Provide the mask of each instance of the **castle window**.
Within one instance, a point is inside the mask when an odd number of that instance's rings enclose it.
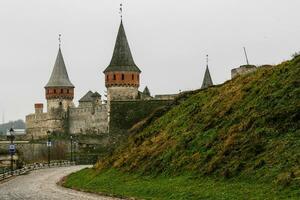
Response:
[[[134,80],[134,74],[132,74],[132,80]]]
[[[114,74],[113,76],[113,80],[116,80],[116,75]]]
[[[53,90],[54,94],[56,94],[56,89]]]
[[[61,89],[61,93],[63,93],[63,89]]]
[[[69,94],[69,89],[67,89],[67,94]]]
[[[125,75],[123,73],[122,75],[122,80],[126,79],[125,78]]]
[[[109,79],[109,75],[106,76],[107,82]]]

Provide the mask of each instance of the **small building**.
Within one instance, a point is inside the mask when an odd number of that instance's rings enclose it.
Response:
[[[231,77],[232,79],[239,75],[242,75],[247,74],[253,72],[257,70],[257,67],[254,65],[243,65],[238,68],[235,68],[231,70]]]
[[[22,136],[26,134],[26,130],[24,129],[14,129],[14,131],[13,135],[18,136]],[[6,136],[10,136],[11,135],[9,130],[7,130],[6,135]]]

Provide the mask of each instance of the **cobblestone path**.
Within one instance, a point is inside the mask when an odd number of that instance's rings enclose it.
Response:
[[[58,186],[56,183],[63,177],[71,173],[79,170],[87,166],[70,166],[72,167],[53,168],[34,171],[27,175],[22,175],[15,178],[9,181],[0,184],[0,200],[112,200],[117,198],[102,197],[94,194],[92,194],[76,191]]]

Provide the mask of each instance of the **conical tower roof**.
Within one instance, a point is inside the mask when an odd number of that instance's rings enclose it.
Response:
[[[93,92],[92,91],[88,91],[79,101],[80,102],[92,102],[93,98],[92,99]]]
[[[54,67],[51,75],[50,79],[45,87],[45,88],[50,87],[74,87],[74,85],[70,82],[67,71],[64,61],[63,56],[61,50],[61,48],[59,48],[59,49]]]
[[[141,71],[136,65],[133,59],[130,49],[127,39],[123,24],[123,22],[121,21],[114,49],[113,55],[111,61],[109,65],[104,71],[104,73],[114,71],[126,71],[141,72]]]
[[[150,96],[150,91],[148,87],[146,86],[143,92],[143,94]]]
[[[96,93],[93,93],[91,97],[94,98],[101,98],[101,96],[98,92],[94,92]]]
[[[201,89],[208,88],[208,87],[213,85],[213,83],[209,70],[208,65],[207,65],[203,81],[201,88]]]

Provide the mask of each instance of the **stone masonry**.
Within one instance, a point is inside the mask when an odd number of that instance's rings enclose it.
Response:
[[[173,100],[177,95],[160,95],[156,97],[151,96],[147,86],[143,92],[138,91],[140,83],[140,75],[141,71],[134,62],[127,39],[122,21],[121,21],[112,58],[110,64],[103,72],[105,76],[105,84],[107,88],[107,101],[102,101],[100,93],[88,91],[79,101],[79,105],[76,107],[73,102],[75,86],[70,82],[60,46],[59,48],[56,60],[50,79],[45,87],[45,92],[47,103],[47,110],[45,113],[43,104],[39,103],[35,104],[35,113],[26,116],[26,130],[28,139],[38,139],[47,137],[47,132],[62,134],[101,135],[109,133],[111,101],[130,101],[135,102],[160,101]],[[151,110],[146,111],[150,112]]]

